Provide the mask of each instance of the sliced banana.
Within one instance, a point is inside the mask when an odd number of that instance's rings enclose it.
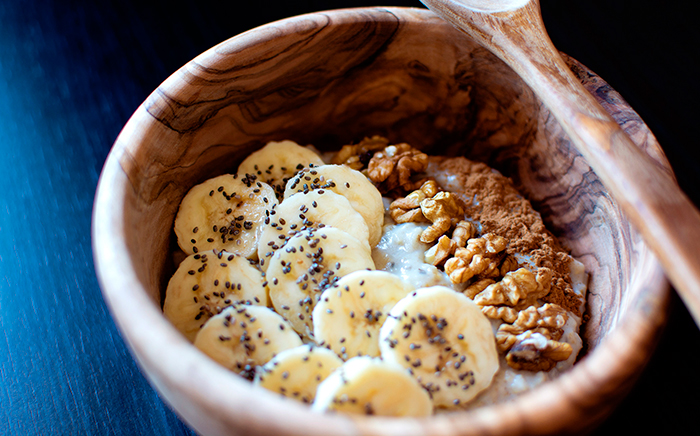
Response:
[[[287,182],[284,196],[285,200],[297,192],[309,192],[315,190],[324,190],[334,192],[347,198],[353,208],[359,212],[365,220],[369,230],[369,242],[372,247],[376,246],[381,239],[384,216],[384,207],[381,194],[365,175],[345,165],[337,165],[330,164],[317,167],[305,169],[299,172]]]
[[[428,392],[421,387],[403,368],[368,356],[351,358],[324,380],[318,387],[315,400],[312,405],[312,409],[319,412],[330,411],[337,411],[347,413],[399,417],[422,417],[431,415],[433,408]]]
[[[255,367],[266,363],[282,351],[302,345],[301,338],[281,316],[269,308],[261,306],[236,304],[227,308],[207,321],[196,336],[194,345],[218,363],[251,380],[255,374]]]
[[[258,385],[281,395],[298,400],[304,403],[310,403],[314,400],[318,385],[332,372],[344,363],[335,353],[325,348],[316,346],[312,344],[308,344],[286,350],[281,352],[264,365],[257,368],[254,384]]]
[[[272,186],[278,198],[282,199],[287,180],[292,177],[301,169],[325,164],[319,155],[310,148],[304,147],[290,140],[285,140],[278,142],[273,141],[268,143],[262,148],[250,154],[238,167],[238,173],[244,175],[248,174],[254,176],[259,180]]]
[[[226,174],[208,180],[192,188],[182,200],[175,221],[174,228],[180,248],[188,254],[214,249],[224,250],[241,254],[252,259],[257,259],[257,243],[265,218],[278,203],[273,190],[269,185],[244,176]]]
[[[325,290],[313,311],[314,338],[318,343],[328,346],[343,359],[360,355],[380,356],[379,341],[379,331],[389,312],[397,302],[413,291],[415,287],[391,273],[375,270],[359,270],[344,276],[331,287]]]
[[[188,256],[181,263],[169,282],[166,291],[163,310],[165,315],[174,325],[181,332],[192,342],[203,324],[211,317],[217,314],[226,307],[236,303],[246,302],[251,304],[267,306],[269,302],[267,286],[260,270],[250,264],[249,260],[240,255],[223,251],[210,250]]]
[[[258,248],[258,255],[262,269],[266,270],[270,259],[276,250],[283,246],[289,238],[295,234],[308,228],[331,226],[352,234],[355,238],[365,243],[369,250],[369,231],[365,220],[351,205],[345,197],[330,191],[318,190],[299,194],[283,200],[276,209],[275,213],[265,220],[266,224],[261,233]]]
[[[365,269],[374,269],[374,264],[367,244],[358,240],[349,234],[332,226],[318,229],[307,229],[292,236],[284,247],[276,252],[269,264],[266,277],[270,291],[270,299],[275,310],[287,319],[298,333],[307,338],[313,339],[312,312],[323,291],[341,277],[354,271]]]
[[[398,302],[381,328],[379,342],[382,358],[391,363],[400,365],[411,371],[421,385],[430,392],[435,406],[442,408],[453,408],[468,402],[489,385],[499,368],[499,363],[494,335],[490,323],[476,304],[463,294],[442,285],[417,290]]]

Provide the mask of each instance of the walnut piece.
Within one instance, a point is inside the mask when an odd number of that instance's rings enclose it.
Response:
[[[437,243],[427,250],[424,254],[424,261],[435,266],[439,265],[449,257],[454,251],[456,247],[452,240],[448,236],[444,235],[439,238]]]
[[[516,320],[511,324],[502,324],[498,329],[496,336],[498,348],[502,351],[506,351],[510,349],[516,341],[516,337],[528,330],[536,331],[545,335],[550,339],[558,340],[561,336],[563,327],[568,319],[566,312],[561,306],[555,304],[547,303],[540,307],[531,306],[526,309],[520,311]]]
[[[501,305],[514,306],[525,300],[534,302],[537,299],[546,296],[549,292],[551,285],[552,271],[547,268],[539,268],[536,274],[526,268],[522,267],[516,270],[506,273],[500,282],[490,285],[474,297],[474,302],[480,306],[495,305]]]
[[[563,333],[563,328],[568,318],[566,311],[561,306],[547,303],[540,307],[531,306],[519,312],[517,318],[510,324],[505,323],[500,326],[496,334],[497,347],[502,352],[507,352],[506,361],[512,368],[536,371],[547,371],[553,368],[557,362],[568,359],[572,352],[570,344],[559,341]]]
[[[377,187],[382,194],[386,194],[396,190],[402,190],[406,192],[413,190],[415,185],[411,178],[414,174],[422,172],[427,168],[428,162],[428,157],[427,155],[405,143],[387,146],[383,150],[376,152],[369,162],[367,170],[368,176]]]
[[[561,342],[546,338],[543,334],[528,331],[518,336],[517,341],[506,355],[506,361],[509,366],[517,370],[540,371],[550,371],[560,361],[567,360],[573,351],[571,345],[565,342]]]
[[[420,207],[421,202],[427,198],[431,198],[438,193],[439,189],[437,183],[433,180],[428,180],[418,189],[412,192],[405,197],[396,199],[391,203],[389,208],[391,217],[398,223],[415,222],[429,222],[424,216]]]
[[[473,223],[468,221],[463,220],[457,223],[452,235],[452,241],[456,247],[465,247],[468,240],[475,236],[477,231],[476,227]]]
[[[488,278],[484,278],[476,281],[469,285],[463,292],[466,295],[473,300],[476,295],[482,291],[487,287],[495,282],[495,280]]]
[[[499,282],[490,284],[472,297],[475,303],[481,306],[482,313],[492,319],[500,319],[507,323],[512,323],[517,319],[520,309],[529,307],[538,299],[549,293],[551,278],[551,270],[542,267],[537,275],[525,268],[520,268],[514,271],[507,272]],[[501,273],[503,268],[501,265]]]
[[[511,307],[505,306],[496,306],[491,305],[487,306],[482,306],[481,310],[484,315],[491,319],[499,319],[507,323],[513,323],[517,318],[519,312],[515,309]]]
[[[471,222],[463,220],[457,223],[451,238],[444,235],[440,236],[437,243],[425,252],[424,261],[435,266],[442,264],[449,256],[453,255],[456,249],[465,246],[467,241],[476,233],[476,228]]]
[[[511,255],[507,255],[504,259],[500,266],[500,276],[504,276],[509,272],[517,270],[519,265],[516,258]]]
[[[431,198],[427,198],[420,202],[420,206],[422,213],[432,224],[421,233],[420,240],[425,243],[432,243],[463,219],[464,215],[464,210],[456,196],[450,192],[443,191],[437,193]]]
[[[366,167],[370,161],[374,152],[383,149],[389,145],[388,139],[378,136],[374,136],[370,138],[365,138],[357,144],[344,145],[334,156],[330,162],[334,164],[344,164],[355,170],[360,170]]]
[[[479,275],[483,278],[494,277],[498,276],[500,263],[499,254],[505,250],[507,242],[503,237],[490,233],[486,233],[482,237],[469,239],[466,247],[457,248],[454,253],[454,257],[447,260],[444,268],[450,279],[454,283],[463,283],[475,276]]]
[[[426,180],[419,189],[413,191],[405,197],[394,200],[389,207],[390,214],[396,223],[416,222],[431,222],[430,226],[421,233],[420,240],[425,243],[432,243],[446,233],[455,225],[462,221],[464,214],[464,209],[455,195],[449,192],[441,191],[434,180]],[[449,249],[450,245],[447,240],[443,240],[440,250],[448,249],[448,255],[452,253],[456,247],[464,245],[465,236],[474,230],[469,228],[470,224],[465,222],[458,231],[457,236],[459,244]],[[443,260],[446,256],[440,259],[437,263]],[[433,257],[432,252],[429,257]]]

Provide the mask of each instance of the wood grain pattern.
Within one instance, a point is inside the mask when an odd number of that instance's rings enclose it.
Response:
[[[547,106],[624,211],[635,227],[641,233],[664,267],[666,273],[695,318],[696,322],[700,326],[700,268],[697,264],[700,254],[700,212],[678,186],[671,171],[642,152],[601,105],[582,87],[561,58],[546,33],[540,13],[539,0],[514,0],[503,2],[495,12],[481,12],[482,2],[473,0],[426,0],[425,4],[489,49],[516,71]]]
[[[203,434],[398,435],[556,434],[585,431],[605,417],[630,388],[649,357],[667,317],[668,287],[659,264],[549,111],[521,79],[492,54],[426,10],[396,8],[370,8],[305,15],[270,24],[226,41],[191,62],[162,84],[135,113],[115,143],[100,178],[93,224],[95,260],[102,289],[115,319],[138,362],[153,385],[189,424]],[[515,401],[488,408],[418,420],[312,415],[306,408],[257,389],[208,360],[171,327],[161,314],[160,299],[172,268],[169,256],[172,222],[180,200],[191,186],[205,179],[234,169],[243,156],[270,140],[291,139],[326,149],[378,133],[397,141],[406,141],[431,152],[462,154],[485,161],[512,177],[541,212],[547,223],[584,263],[591,276],[588,304],[591,316],[584,333],[588,351],[571,372]],[[667,169],[662,151],[642,121],[606,83],[571,58],[567,64],[644,151]]]

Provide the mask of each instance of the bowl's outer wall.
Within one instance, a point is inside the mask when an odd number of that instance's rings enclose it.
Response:
[[[204,53],[166,80],[135,113],[117,140],[103,171],[96,199],[94,230],[96,266],[106,300],[132,351],[152,383],[184,419],[204,434],[351,434],[383,432],[393,434],[480,434],[487,431],[508,434],[548,434],[585,430],[606,416],[631,386],[650,355],[666,318],[669,289],[657,262],[558,125],[525,84],[501,62],[428,11],[408,8],[376,8],[327,12],[296,17],[248,31]],[[193,348],[167,322],[160,311],[162,294],[172,271],[172,224],[180,200],[191,186],[213,176],[233,171],[244,156],[271,140],[291,139],[323,149],[335,148],[373,134],[387,135],[393,142],[406,142],[432,153],[459,154],[485,161],[513,178],[526,197],[530,198],[554,233],[583,261],[590,275],[589,320],[584,331],[589,353],[570,373],[508,405],[418,421],[312,416],[307,410],[258,391],[211,362]],[[661,164],[668,165],[652,133],[614,90],[575,60],[566,58],[573,71],[640,146]],[[265,404],[264,414],[254,410]]]

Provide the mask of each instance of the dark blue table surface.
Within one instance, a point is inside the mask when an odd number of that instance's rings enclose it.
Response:
[[[245,11],[233,1],[95,1],[0,0],[0,270],[0,435],[177,435],[192,434],[143,378],[110,317],[97,284],[92,259],[90,224],[93,199],[99,174],[112,143],[132,112],[160,82],[200,52],[238,33],[269,21],[306,12],[363,5],[422,6],[416,1],[281,1],[253,2]],[[541,0],[545,22],[557,48],[578,59],[609,82],[637,111],[660,140],[683,189],[699,205],[700,159],[697,155],[700,87],[696,81],[700,32],[692,17],[649,1],[595,0],[584,2]],[[700,333],[680,301],[674,297],[671,318],[657,351],[633,391],[595,434],[650,432],[694,434],[700,379],[697,362]]]

